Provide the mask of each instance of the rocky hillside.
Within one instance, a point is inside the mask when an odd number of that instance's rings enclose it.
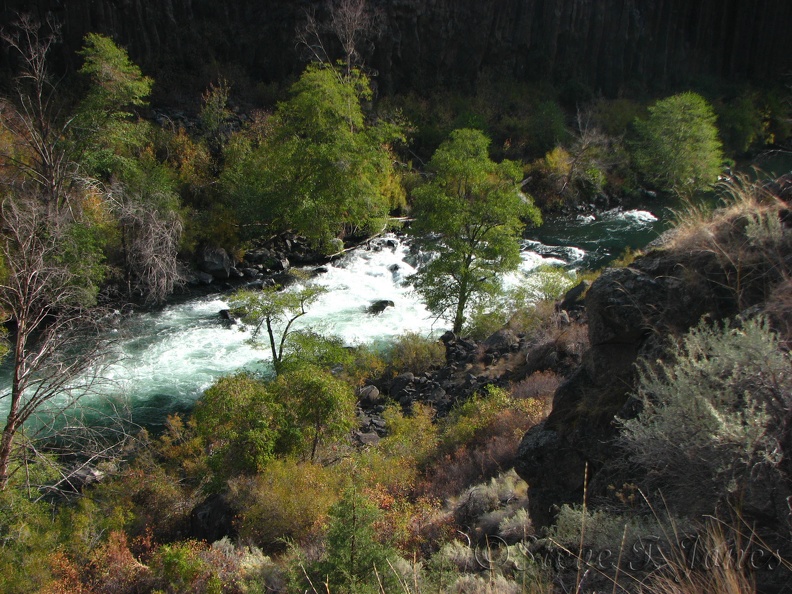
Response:
[[[440,84],[469,89],[486,69],[523,80],[550,79],[562,84],[577,81],[612,95],[629,85],[666,90],[703,76],[750,79],[758,83],[776,79],[792,67],[792,43],[786,29],[792,18],[792,4],[783,0],[717,2],[713,0],[665,0],[647,3],[634,0],[605,0],[596,2],[576,0],[446,0],[423,2],[416,0],[370,0],[381,17],[381,32],[366,53],[366,60],[379,74],[379,84],[384,91],[423,90]],[[295,27],[303,20],[306,11],[315,10],[319,20],[326,19],[326,2],[305,0],[298,2],[278,0],[211,2],[203,0],[165,0],[158,2],[103,0],[8,0],[2,4],[2,23],[13,22],[15,12],[31,12],[43,21],[48,14],[64,24],[60,61],[73,68],[83,35],[90,30],[110,35],[129,50],[130,56],[159,81],[190,81],[200,89],[221,73],[236,84],[280,81],[302,69],[303,62],[294,43]]]
[[[634,418],[639,403],[631,395],[636,385],[636,362],[639,358],[651,361],[666,356],[671,337],[679,337],[706,316],[714,320],[765,314],[788,346],[792,335],[790,324],[792,317],[792,217],[792,179],[787,177],[756,192],[749,200],[739,201],[710,220],[690,215],[690,220],[663,238],[659,245],[625,268],[607,270],[592,285],[585,298],[590,346],[579,368],[557,389],[549,418],[526,434],[519,449],[517,471],[530,485],[530,512],[535,525],[548,525],[560,504],[582,501],[584,478],[588,472],[590,497],[603,496],[618,474],[611,464],[619,455],[613,443],[616,432],[615,418]],[[787,466],[792,445],[787,436],[782,446]],[[763,514],[772,516],[779,510],[762,510]],[[757,511],[745,508],[746,515]],[[767,493],[762,496],[766,506]]]

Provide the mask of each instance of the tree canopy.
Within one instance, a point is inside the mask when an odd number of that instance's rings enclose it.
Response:
[[[229,154],[229,166],[223,178],[240,220],[246,223],[266,223],[281,229],[289,228],[306,236],[319,250],[332,251],[338,247],[335,239],[347,233],[371,232],[380,229],[393,201],[401,190],[392,180],[394,174],[389,144],[401,138],[399,127],[383,122],[367,123],[361,104],[372,96],[368,80],[361,72],[353,70],[345,77],[330,67],[313,65],[308,67],[291,89],[291,98],[280,105],[268,123],[265,136],[257,147],[251,140],[238,139]]]
[[[424,298],[430,311],[453,322],[454,333],[462,330],[466,309],[477,297],[497,292],[500,285],[497,275],[516,268],[520,261],[519,235],[526,221],[538,224],[541,215],[530,199],[519,191],[520,167],[511,161],[496,163],[488,156],[489,139],[479,130],[461,129],[454,131],[435,153],[428,166],[434,175],[430,181],[415,190],[413,233],[424,248],[434,251],[435,257],[419,269],[413,280],[414,286]]]
[[[718,136],[714,111],[707,101],[697,93],[687,92],[660,100],[650,107],[648,119],[636,119],[634,124],[638,137],[633,146],[633,159],[638,170],[647,182],[661,190],[671,192],[683,198],[689,198],[697,191],[705,189],[717,180],[723,161],[722,146]]]

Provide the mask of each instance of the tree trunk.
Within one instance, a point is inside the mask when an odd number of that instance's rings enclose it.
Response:
[[[4,491],[7,486],[9,478],[8,472],[13,443],[13,439],[18,427],[18,421],[15,415],[9,414],[8,419],[0,440],[0,491]]]

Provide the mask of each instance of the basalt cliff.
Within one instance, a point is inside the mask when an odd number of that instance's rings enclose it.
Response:
[[[432,0],[370,0],[370,6],[378,13],[380,26],[371,43],[362,48],[366,63],[377,72],[381,92],[424,90],[441,85],[471,90],[484,72],[526,80],[551,80],[562,85],[571,82],[612,95],[633,87],[665,91],[705,76],[761,82],[777,79],[792,68],[792,43],[787,30],[792,17],[792,4],[784,0],[661,0],[650,2],[634,0]],[[29,13],[43,21],[49,16],[62,23],[63,43],[58,57],[65,68],[75,68],[83,36],[90,31],[111,35],[145,71],[161,81],[192,81],[199,89],[221,74],[235,82],[278,82],[301,70],[305,61],[295,41],[295,30],[310,11],[320,20],[327,20],[327,2],[270,0],[227,2],[200,0],[68,0],[8,0],[2,4],[2,23],[11,23],[17,13]],[[1,58],[8,68],[9,54]]]

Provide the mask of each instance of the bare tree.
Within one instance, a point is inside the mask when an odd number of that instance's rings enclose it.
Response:
[[[83,394],[88,393],[98,377],[89,372],[99,359],[103,347],[84,308],[90,290],[63,260],[69,239],[62,227],[52,225],[47,206],[34,198],[17,196],[2,203],[3,230],[0,250],[6,269],[0,284],[0,308],[13,326],[10,351],[11,363],[11,388],[0,395],[0,404],[8,406],[5,425],[0,438],[0,490],[5,489],[9,480],[15,439],[26,422],[43,410],[47,404],[57,404],[61,408],[70,406]]]
[[[0,37],[20,58],[20,70],[16,80],[16,101],[0,99],[0,126],[10,133],[11,143],[0,153],[7,171],[15,172],[5,182],[14,184],[34,182],[40,190],[35,194],[46,205],[50,215],[64,207],[71,207],[69,198],[76,167],[69,154],[64,138],[72,120],[62,116],[60,104],[56,96],[56,86],[51,79],[47,69],[47,55],[58,39],[59,28],[54,22],[48,21],[45,26],[22,14],[12,31],[2,30]]]
[[[309,50],[313,60],[330,64],[334,61],[325,41],[325,35],[329,33],[335,37],[340,44],[343,54],[344,74],[348,76],[353,67],[362,65],[361,47],[364,43],[369,42],[380,33],[381,13],[371,8],[365,0],[333,0],[329,5],[329,22],[320,24],[314,12],[306,12],[306,22],[297,30],[297,41]]]
[[[154,206],[145,204],[142,200],[113,200],[121,231],[125,265],[125,273],[128,290],[131,295],[142,295],[147,303],[162,303],[183,280],[178,263],[178,249],[183,229],[182,222],[178,214],[171,210],[161,211]]]

